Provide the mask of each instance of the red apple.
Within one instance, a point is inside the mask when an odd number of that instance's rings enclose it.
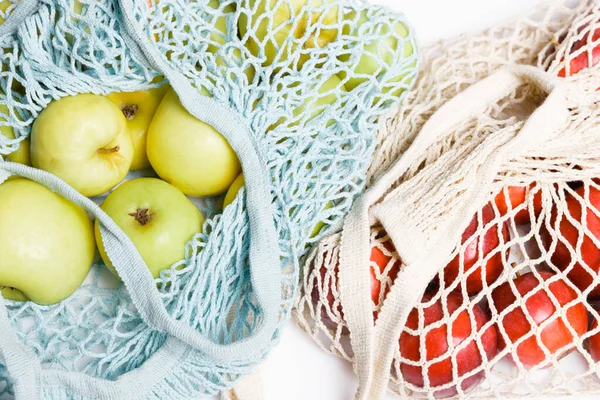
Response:
[[[582,232],[577,226],[567,219],[566,215],[562,215],[560,223],[557,228],[558,209],[554,208],[552,212],[550,223],[562,238],[557,241],[556,248],[551,257],[552,263],[563,271],[569,268],[573,255],[569,247],[578,254],[593,274],[587,271],[581,263],[576,261],[568,273],[568,278],[582,291],[587,289],[593,284],[593,280],[600,271],[600,249],[594,243],[590,233],[597,239],[600,239],[600,218],[595,214],[594,210],[600,210],[600,190],[589,185],[589,196],[586,201],[590,203],[586,207],[586,219],[584,223],[582,213],[583,207],[580,201],[585,199],[585,187],[578,188],[575,192],[577,196],[570,194],[566,195],[566,204],[568,212],[571,218],[586,225],[587,229]],[[543,237],[545,248],[549,250],[552,242],[549,232],[544,232]],[[600,286],[595,285],[590,294],[590,298],[600,298]],[[581,234],[583,240],[579,240]]]
[[[598,332],[589,338],[589,347],[588,349],[595,363],[600,361],[600,332]],[[595,318],[589,331],[593,331],[598,329],[598,320]]]
[[[494,201],[501,215],[506,215],[509,211],[517,208],[528,202],[527,196],[529,192],[536,185],[530,185],[529,188],[526,186],[510,186],[505,188],[496,195]],[[514,218],[515,224],[520,225],[530,223],[530,213],[528,208],[524,208],[515,214]],[[534,214],[536,217],[540,215],[542,211],[542,193],[539,189],[535,194],[533,200]]]
[[[480,383],[484,378],[484,371],[478,372],[446,388],[435,390],[437,387],[454,382],[454,364],[457,369],[457,375],[461,377],[481,366],[483,362],[493,359],[497,352],[497,333],[495,325],[490,325],[482,334],[481,329],[490,319],[478,305],[473,305],[472,311],[467,309],[453,314],[463,303],[462,297],[455,293],[450,293],[447,298],[439,300],[423,310],[423,321],[417,308],[413,309],[409,315],[406,327],[412,330],[417,330],[422,323],[424,329],[420,336],[414,335],[404,331],[399,339],[400,354],[403,359],[418,362],[418,366],[411,365],[401,361],[400,370],[405,381],[419,387],[425,387],[425,376],[429,377],[429,387],[436,398],[455,396],[458,392],[458,383],[463,391],[471,389]],[[451,320],[431,329],[431,326],[445,317],[443,303],[445,301]],[[475,332],[481,341],[485,357],[481,353],[476,341],[468,338]],[[424,295],[423,302],[431,301],[431,295]],[[428,365],[424,363],[438,358],[442,359]],[[425,354],[421,354],[421,341],[424,345]],[[471,322],[472,316],[475,322],[474,327]],[[469,340],[468,344],[464,344],[464,340]],[[459,344],[461,348],[457,351]]]
[[[339,265],[336,265],[332,272],[328,272],[325,266],[321,266],[320,270],[322,286],[319,286],[316,279],[312,294],[313,304],[318,305],[320,301],[320,293],[326,292],[327,304],[321,304],[321,318],[326,325],[333,329],[337,328],[338,323],[334,321],[343,321],[343,315],[342,306],[336,293],[339,293],[338,280],[338,271]],[[393,264],[389,270],[389,277],[392,283],[396,277],[401,264],[400,260],[395,257],[388,255],[394,252],[394,248],[390,241],[385,241],[382,244],[386,252],[379,248],[376,243],[372,243],[370,276],[371,286],[371,299],[376,306],[380,303],[380,296],[383,295],[383,299],[390,288],[386,286],[382,295],[382,282],[379,278],[386,273],[386,268],[391,261]],[[335,287],[335,291],[331,289]],[[336,307],[333,306],[337,303]]]
[[[470,296],[474,295],[482,291],[484,278],[488,286],[499,278],[504,268],[502,252],[497,250],[501,244],[499,232],[499,227],[501,230],[502,241],[507,242],[510,238],[508,225],[505,221],[500,228],[498,223],[492,224],[482,235],[474,236],[480,227],[478,214],[476,215],[462,235],[462,244],[467,246],[445,267],[443,274],[446,287],[451,284],[460,276],[467,274],[466,285],[467,292]],[[481,211],[481,219],[485,227],[497,217],[491,205],[487,204]],[[495,250],[496,252],[485,263],[485,276],[483,270],[483,259]],[[461,258],[463,263],[464,268],[461,268]],[[506,253],[506,259],[509,251],[507,248]]]
[[[558,77],[572,76],[578,74],[581,70],[595,66],[600,60],[600,45],[596,45],[591,51],[591,66],[589,63],[589,49],[579,54],[570,60],[568,74],[564,66],[558,73]],[[593,33],[591,31],[575,42],[569,52],[571,54],[599,40],[600,38],[600,29],[596,29]],[[587,23],[582,29],[588,26]]]
[[[566,353],[572,349],[577,339],[588,331],[588,317],[585,305],[579,300],[576,292],[562,279],[549,284],[551,294],[561,307],[573,302],[566,310],[566,319],[560,316],[549,294],[532,271],[516,278],[513,282],[518,292],[518,296],[514,293],[509,281],[494,290],[492,294],[492,304],[500,315],[499,324],[499,348],[503,349],[522,339],[523,341],[512,351],[513,361],[517,359],[527,368],[545,364],[549,362],[544,352],[545,348],[551,355]],[[504,315],[503,311],[520,301],[524,295],[534,292],[522,306],[518,306]],[[546,271],[539,271],[540,276],[545,281],[556,275]],[[536,334],[543,322],[544,326],[539,334],[539,343]],[[572,335],[567,325],[571,325],[577,336]],[[531,325],[525,313],[532,319],[536,326]],[[508,344],[502,334],[502,331],[506,332]]]

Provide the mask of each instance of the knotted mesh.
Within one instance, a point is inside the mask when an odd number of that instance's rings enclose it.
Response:
[[[599,394],[600,333],[597,306],[600,284],[600,207],[599,112],[597,103],[600,12],[593,2],[551,2],[530,15],[473,36],[437,44],[425,50],[422,75],[386,131],[381,131],[368,178],[371,184],[411,147],[426,122],[449,100],[504,67],[515,64],[532,65],[560,78],[566,92],[567,124],[530,141],[531,146],[511,145],[549,96],[537,85],[529,83],[518,87],[477,113],[453,124],[412,161],[371,213],[393,229],[393,221],[403,222],[394,232],[396,241],[415,260],[439,260],[434,275],[421,277],[425,281],[418,304],[413,304],[393,350],[389,388],[405,398],[426,397],[494,398]],[[339,267],[343,232],[326,237],[309,257],[302,278],[302,295],[297,304],[298,322],[323,349],[357,364],[377,361],[356,358],[345,316],[349,311],[340,300]],[[370,279],[371,298],[360,298],[372,305],[375,325],[382,308],[395,306],[384,301],[394,285],[411,286],[411,282],[393,282],[406,265],[395,248],[390,233],[376,223],[370,231],[371,260],[360,279]],[[467,194],[480,192],[474,204],[464,205]],[[473,206],[476,214],[458,215]],[[433,267],[421,265],[424,274]]]
[[[224,106],[224,118],[234,112],[248,124],[256,150],[269,170],[272,184],[270,190],[276,211],[274,218],[279,240],[276,249],[281,261],[281,320],[288,318],[296,291],[300,258],[324,232],[347,212],[355,195],[365,187],[368,162],[375,147],[374,132],[411,86],[417,71],[417,49],[413,32],[402,16],[357,0],[341,2],[311,0],[306,6],[292,0],[264,1],[199,1],[163,0],[151,3],[135,2],[135,16],[153,47],[176,73],[184,77],[199,93],[207,94]],[[27,137],[34,119],[50,101],[68,95],[149,89],[164,83],[161,74],[132,41],[123,21],[123,11],[116,0],[42,0],[36,12],[24,20],[15,33],[2,37],[0,122],[7,137],[0,135],[0,155],[11,155]],[[126,287],[115,280],[101,264],[93,267],[90,281],[68,299],[53,306],[8,302],[9,315],[21,339],[36,352],[44,370],[79,371],[92,377],[115,380],[143,364],[165,345],[168,334],[152,329],[133,306]],[[216,343],[227,344],[251,335],[262,322],[248,269],[250,224],[243,189],[232,205],[221,212],[219,199],[206,199],[208,218],[202,230],[186,246],[186,258],[160,274],[156,286],[170,315],[185,322]],[[171,396],[187,398],[198,393],[216,393],[230,386],[261,359],[225,363],[190,348],[176,365],[165,365],[153,388],[139,395],[145,398]],[[42,388],[44,397],[56,399],[70,396],[59,386]],[[4,372],[2,396],[14,393],[9,376]],[[8,15],[15,9],[16,1],[4,12]]]

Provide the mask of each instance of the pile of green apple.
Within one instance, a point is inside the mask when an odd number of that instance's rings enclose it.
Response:
[[[94,197],[107,195],[101,207],[130,238],[155,278],[184,257],[185,245],[201,229],[205,218],[187,196],[213,196],[225,193],[224,206],[232,203],[244,182],[239,160],[225,138],[211,126],[195,118],[182,106],[175,91],[165,84],[157,88],[134,92],[116,92],[109,95],[79,94],[52,101],[34,120],[30,137],[22,142],[19,150],[6,157],[7,161],[22,163],[44,170],[60,178],[84,196]],[[108,269],[117,274],[104,246],[98,221],[94,223],[83,209],[39,184],[23,178],[11,178],[0,184],[0,286],[4,297],[20,301],[30,300],[40,304],[52,304],[67,298],[81,285],[96,257],[96,247]],[[263,67],[280,65],[286,53],[304,54],[312,48],[324,48],[340,35],[360,37],[360,28],[368,19],[367,13],[345,13],[343,24],[338,24],[339,8],[332,0],[248,0],[252,13],[240,13],[238,23],[240,39],[248,51],[261,61]],[[380,41],[357,40],[361,48],[346,50],[361,55],[356,61],[348,55],[339,60],[350,65],[347,70],[331,77],[311,93],[305,93],[306,101],[290,114],[288,125],[298,126],[300,115],[308,115],[305,121],[313,119],[339,99],[335,92],[353,90],[371,77],[379,77],[386,73],[401,42],[391,36]],[[233,2],[223,8],[218,0],[211,0],[208,4],[220,14],[212,23],[211,42],[224,46],[227,36],[227,14],[236,12]],[[128,172],[137,170],[150,170],[159,178],[140,178],[127,180]],[[408,37],[408,27],[399,22],[393,25],[397,35]],[[0,126],[0,133],[12,140],[16,133],[8,126]],[[245,71],[248,81],[254,81],[257,76],[255,65]],[[407,40],[402,50],[404,56],[411,56],[415,50]],[[300,68],[310,59],[306,56],[294,62],[294,68]],[[307,37],[302,49],[291,39]],[[206,51],[217,54],[219,47],[212,44]],[[269,128],[274,129],[286,121],[282,117]],[[0,105],[0,113],[9,115],[6,105]],[[216,61],[225,67],[225,60],[217,55]],[[313,236],[323,227],[321,222],[313,232]],[[207,90],[201,89],[201,95],[211,96]],[[307,4],[315,10],[307,14]],[[75,14],[81,13],[81,7],[76,7]],[[233,55],[241,56],[240,48]]]
[[[32,126],[31,137],[6,160],[33,166],[56,175],[86,197],[94,197],[108,194],[101,207],[130,238],[155,278],[178,261],[184,258],[185,244],[202,229],[204,219],[200,211],[187,196],[213,196],[221,194],[233,187],[226,197],[229,204],[243,183],[239,160],[223,136],[208,125],[191,116],[181,104],[175,92],[167,84],[158,88],[134,92],[118,92],[105,96],[81,94],[52,101],[39,115]],[[20,301],[30,300],[40,304],[53,304],[67,298],[81,285],[94,261],[97,247],[106,266],[117,275],[104,247],[98,222],[94,223],[83,209],[39,184],[23,178],[11,178],[0,185],[0,284],[4,298]],[[126,180],[129,172],[137,170],[154,171],[159,178],[141,178]],[[1,127],[4,136],[14,137],[14,132],[8,127]]]

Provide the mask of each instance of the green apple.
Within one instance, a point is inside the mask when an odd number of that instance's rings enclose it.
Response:
[[[4,157],[4,160],[31,166],[30,153],[30,142],[29,137],[20,142],[19,147],[17,150]],[[9,139],[15,139],[14,128],[10,126],[6,125],[0,125],[0,134],[1,134]],[[9,115],[9,111],[7,106],[3,104],[0,104],[0,115]],[[6,122],[6,118],[0,117],[3,122]]]
[[[365,43],[363,38],[357,42],[357,46],[339,57],[340,61],[346,63],[353,59],[350,54],[362,54],[357,64],[350,67],[355,76],[349,76],[344,70],[339,74],[347,90],[353,90],[373,76],[379,78],[385,74],[394,61],[394,55],[397,51],[399,46],[403,43],[402,56],[408,57],[414,54],[416,50],[410,41],[401,42],[397,37],[408,38],[410,28],[401,22],[390,21],[395,32],[391,32],[388,24],[383,25],[379,33],[380,38],[374,39]],[[366,9],[359,14],[351,12],[344,18],[347,22],[343,29],[344,34],[359,37],[365,36],[360,33],[360,27],[369,20]],[[385,83],[394,83],[402,81],[412,68],[416,67],[416,59],[404,73],[390,79]],[[382,92],[398,98],[405,89],[397,89],[393,92],[389,92],[394,88],[385,85]]]
[[[223,208],[224,208],[231,204],[235,199],[239,191],[244,185],[244,178],[243,174],[240,174],[233,183],[227,192],[224,201]],[[320,220],[315,226],[311,234],[310,238],[313,238],[318,235],[321,230],[326,224]],[[332,202],[330,201],[325,205],[324,210],[331,208]],[[294,213],[295,208],[290,209],[290,215]]]
[[[11,287],[5,286],[0,286],[0,291],[4,299],[21,302],[25,302],[29,300],[24,294],[23,292],[17,289]]]
[[[124,179],[131,165],[134,153],[133,143],[127,128],[127,121],[119,108],[105,97],[91,94],[80,94],[53,101],[43,110],[33,124],[31,136],[31,160],[34,167],[42,169],[54,174],[65,181],[85,196],[95,196],[106,192]]]
[[[197,233],[201,231],[204,219],[200,211],[183,193],[173,186],[161,180],[154,178],[140,178],[125,182],[112,192],[100,207],[106,212],[131,240],[146,263],[154,278],[159,277],[161,271],[167,269],[185,257],[185,245]],[[101,256],[108,268],[116,274],[114,267],[108,257],[103,244],[98,221],[96,221],[95,228],[96,237]]]
[[[7,0],[0,0],[0,10],[2,14],[5,14],[11,4],[12,4],[11,1]],[[4,19],[1,15],[0,18],[0,25],[2,25],[5,21],[5,17]]]
[[[156,110],[169,87],[168,85],[162,85],[162,87],[134,92],[113,92],[106,97],[111,101],[121,110],[127,121],[128,130],[132,138],[134,149],[134,154],[130,170],[137,170],[149,167],[150,165],[146,152],[147,134],[148,128]]]
[[[222,54],[217,54],[220,48],[227,43],[227,18],[235,13],[234,3],[230,3],[221,8],[220,0],[210,0],[208,6],[212,8],[215,16],[211,22],[212,25],[216,30],[211,31],[210,36],[210,42],[215,44],[210,44],[207,49],[211,53],[216,54],[216,64],[226,68],[228,73],[231,73],[230,65],[225,61]],[[233,61],[234,65],[241,66],[243,61],[242,57],[242,53],[240,49],[236,48],[232,52]],[[252,83],[254,80],[256,72],[254,66],[250,65],[244,70],[248,83]]]
[[[225,138],[211,126],[199,120],[190,114],[181,104],[175,92],[172,88],[167,93],[159,106],[149,127],[147,143],[147,152],[151,165],[159,176],[179,189],[186,195],[195,196],[209,196],[221,194],[227,190],[242,170],[237,156]],[[205,96],[210,96],[209,92],[203,88],[200,93]]]
[[[243,174],[240,174],[234,181],[228,190],[226,194],[224,199],[223,208],[224,208],[231,204],[235,199],[236,198],[239,191],[244,185],[244,178]]]
[[[339,6],[335,5],[336,0],[247,0],[242,2],[247,11],[240,14],[238,25],[240,36],[246,47],[255,57],[264,57],[263,66],[279,65],[287,60],[288,54],[318,48],[322,48],[336,39],[339,30],[333,27],[338,21]],[[297,40],[289,41],[288,38],[292,37],[298,39],[305,37],[307,32],[311,32],[300,50]],[[308,51],[300,57],[298,69],[308,60]],[[310,7],[315,12],[306,12],[306,6]],[[324,15],[316,10],[327,10]],[[320,28],[314,29],[316,24],[320,24]]]
[[[54,304],[70,296],[82,283],[89,271],[94,259],[95,251],[95,242],[92,222],[83,209],[41,185],[32,181],[20,178],[6,181],[0,185],[0,283],[3,295],[16,300],[23,300],[23,296],[39,304]]]
[[[325,222],[321,221],[319,221],[315,226],[310,236],[310,238],[312,238],[316,237],[325,226]],[[332,203],[330,200],[325,206],[323,210],[331,209]]]
[[[306,113],[310,113],[310,117],[306,121],[306,123],[323,113],[325,107],[334,103],[339,99],[339,91],[344,92],[347,90],[337,75],[333,75],[326,81],[315,91],[311,93],[307,93],[306,99],[303,104],[294,110],[293,111],[293,120],[287,125],[292,126],[296,126],[301,122],[297,118]],[[272,130],[286,121],[283,117],[279,121],[269,127],[269,130]],[[327,126],[329,126],[333,121],[330,121]]]

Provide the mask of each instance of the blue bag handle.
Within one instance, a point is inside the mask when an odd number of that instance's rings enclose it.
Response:
[[[281,298],[281,287],[282,275],[278,252],[273,250],[279,248],[279,239],[274,223],[274,208],[270,189],[271,181],[265,161],[266,156],[260,152],[260,148],[254,140],[248,122],[238,112],[211,98],[198,93],[185,76],[173,68],[169,64],[145,36],[144,31],[135,18],[132,0],[119,0],[122,14],[122,20],[127,34],[125,38],[133,52],[143,56],[146,62],[156,70],[162,73],[178,95],[183,106],[195,117],[211,126],[225,137],[240,159],[246,184],[246,206],[249,217],[250,229],[250,246],[249,263],[252,283],[258,305],[264,314],[261,324],[251,336],[227,345],[216,345],[185,324],[177,321],[178,327],[170,315],[166,314],[171,321],[161,321],[170,324],[175,332],[174,336],[213,357],[226,360],[239,359],[246,359],[264,352],[268,348],[278,326]]]
[[[37,10],[39,0],[22,0],[15,9],[9,16],[0,26],[0,37],[1,37],[15,33],[17,29],[24,20],[30,15]]]

